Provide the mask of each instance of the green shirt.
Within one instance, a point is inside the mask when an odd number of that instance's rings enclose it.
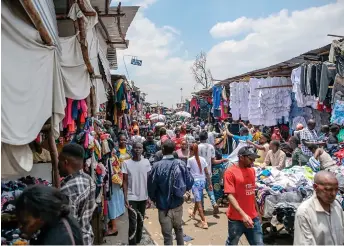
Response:
[[[301,149],[297,147],[293,152],[292,155],[292,166],[298,165],[299,167],[299,165],[303,166],[307,164],[308,160],[309,159],[305,156],[303,154]]]

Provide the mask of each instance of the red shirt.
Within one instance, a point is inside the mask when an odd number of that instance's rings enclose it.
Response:
[[[236,165],[233,165],[225,171],[224,178],[224,193],[233,195],[237,201],[242,210],[252,219],[257,217],[258,215],[255,204],[256,204],[255,193],[255,170],[252,168],[241,168]],[[228,219],[235,220],[242,220],[242,216],[230,205],[229,206],[227,212]]]
[[[177,150],[181,149],[182,140],[183,142],[184,138],[183,137],[177,138],[175,137],[172,139],[175,144],[176,148],[175,146],[175,150]]]

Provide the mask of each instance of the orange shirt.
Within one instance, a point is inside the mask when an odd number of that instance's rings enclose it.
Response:
[[[255,193],[255,170],[252,168],[241,168],[236,165],[233,165],[225,171],[224,178],[224,193],[233,195],[237,201],[242,210],[252,219],[257,217],[258,215],[255,204],[256,204]],[[242,220],[242,216],[230,205],[229,206],[227,212],[228,219],[235,220]]]

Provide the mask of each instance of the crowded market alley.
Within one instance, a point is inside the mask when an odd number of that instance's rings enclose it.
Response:
[[[93,0],[2,0],[1,5],[1,38],[2,44],[1,91],[1,245],[344,245],[344,0],[274,1],[270,0],[244,1]]]

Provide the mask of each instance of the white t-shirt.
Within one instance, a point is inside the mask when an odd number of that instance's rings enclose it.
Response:
[[[205,182],[206,177],[205,175],[204,168],[207,167],[207,163],[205,159],[202,157],[200,157],[201,166],[202,170],[202,174],[200,171],[195,157],[192,157],[187,160],[187,167],[190,168],[190,172],[194,179],[195,180],[204,180]],[[209,170],[208,171],[209,173]]]
[[[212,164],[211,159],[214,158],[215,158],[215,148],[210,144],[206,143],[202,143],[198,145],[199,155],[205,159],[208,165],[207,168],[209,173],[211,177],[212,175]]]
[[[122,166],[122,173],[124,174],[128,174],[128,200],[131,201],[143,201],[148,199],[147,180],[148,173],[151,169],[151,167],[150,162],[146,159],[142,158],[141,161],[136,162],[131,159],[124,161],[123,165]]]
[[[215,139],[219,134],[215,132],[208,132],[208,143],[214,146],[215,144]]]

